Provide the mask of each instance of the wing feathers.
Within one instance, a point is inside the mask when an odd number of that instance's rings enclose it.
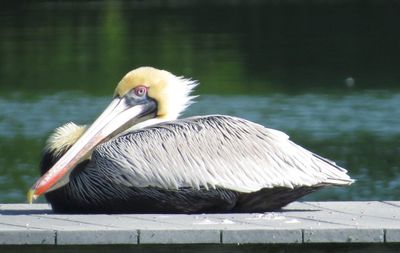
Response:
[[[326,159],[314,154],[290,141],[288,136],[280,131],[269,129],[257,124],[235,117],[214,115],[212,116],[196,117],[168,122],[138,130],[133,131],[109,141],[97,147],[92,156],[92,167],[100,167],[99,164],[108,164],[100,168],[109,172],[117,182],[130,186],[144,187],[149,186],[171,189],[177,189],[183,187],[192,187],[197,189],[201,187],[210,188],[220,187],[243,192],[254,192],[263,188],[308,186],[328,184],[341,185],[351,184],[353,180],[346,174],[346,170]]]

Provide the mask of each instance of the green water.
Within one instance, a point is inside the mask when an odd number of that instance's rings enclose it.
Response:
[[[25,202],[25,192],[37,178],[41,148],[51,130],[65,122],[90,123],[108,104],[116,84],[125,73],[138,66],[149,65],[169,70],[177,74],[200,80],[201,84],[197,90],[198,102],[189,108],[185,116],[218,113],[239,116],[288,133],[295,142],[346,167],[357,181],[352,187],[328,189],[309,196],[308,200],[397,200],[400,193],[400,34],[398,30],[400,19],[398,5],[384,4],[334,4],[303,4],[201,5],[186,4],[166,5],[143,1],[130,3],[113,1],[95,2],[43,2],[37,1],[5,6],[0,12],[0,202]]]

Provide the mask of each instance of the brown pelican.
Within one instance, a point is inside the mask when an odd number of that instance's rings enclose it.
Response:
[[[175,213],[226,212],[256,212],[274,210],[324,186],[335,185],[348,185],[353,182],[344,169],[334,163],[303,148],[290,141],[286,134],[240,118],[222,115],[214,115],[177,119],[179,115],[192,101],[191,91],[196,85],[195,81],[176,76],[166,71],[148,67],[141,67],[128,73],[117,85],[112,102],[90,127],[80,126],[70,123],[58,128],[50,137],[44,150],[41,166],[42,177],[36,182],[28,194],[29,202],[44,194],[55,212],[80,213],[147,213],[152,212]]]

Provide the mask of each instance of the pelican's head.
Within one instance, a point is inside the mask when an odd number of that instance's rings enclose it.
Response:
[[[113,100],[100,116],[95,121],[60,159],[37,181],[28,193],[29,202],[41,195],[45,193],[63,186],[69,182],[69,176],[73,168],[83,160],[88,158],[95,147],[99,144],[115,136],[129,128],[157,123],[164,121],[176,119],[185,108],[190,105],[193,98],[190,94],[192,90],[196,85],[195,81],[176,76],[164,70],[160,70],[150,67],[141,67],[126,74],[119,83],[116,88]]]
[[[141,67],[127,73],[118,84],[115,91],[115,96],[121,98],[128,97],[145,97],[145,99],[156,101],[156,118],[160,120],[172,120],[177,118],[191,103],[194,96],[189,96],[195,86],[197,85],[196,81],[176,76],[167,71],[157,69],[150,67]]]

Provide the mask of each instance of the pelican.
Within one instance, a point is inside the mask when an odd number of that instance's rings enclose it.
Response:
[[[348,186],[354,181],[347,174],[346,170],[333,162],[311,152],[292,142],[286,134],[240,118],[223,115],[210,115],[178,119],[179,115],[191,104],[194,97],[190,94],[198,82],[177,76],[167,71],[149,67],[140,67],[126,74],[118,84],[111,103],[90,127],[69,123],[56,129],[47,141],[41,162],[41,176],[28,192],[29,202],[44,194],[54,211],[60,213],[193,213],[216,212],[263,212],[278,209],[307,194],[326,186]]]

